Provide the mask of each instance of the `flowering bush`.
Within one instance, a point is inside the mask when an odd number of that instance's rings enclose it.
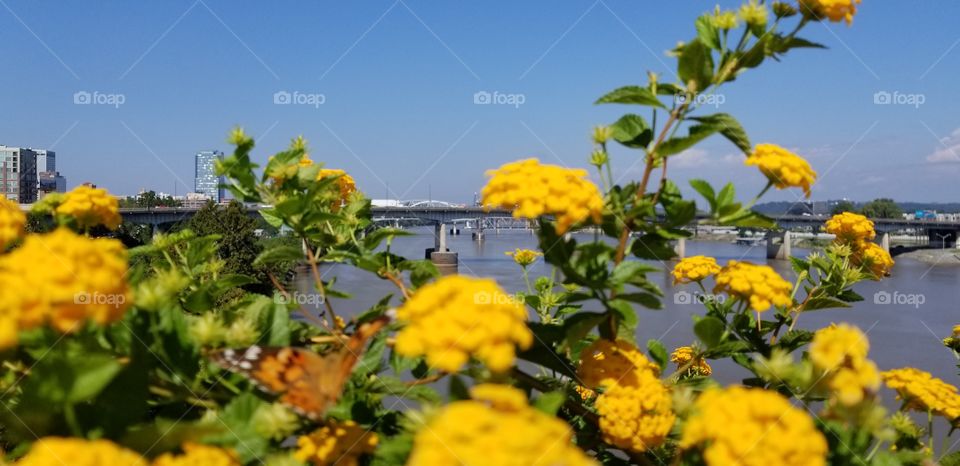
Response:
[[[775,229],[774,221],[750,209],[769,188],[798,189],[809,197],[817,173],[802,157],[774,144],[752,144],[744,128],[728,113],[703,114],[698,98],[797,48],[820,47],[797,35],[810,23],[823,20],[852,22],[859,0],[801,0],[795,4],[750,0],[735,11],[716,9],[695,20],[696,36],[672,49],[678,80],[666,83],[653,73],[644,84],[621,87],[601,97],[596,103],[638,105],[643,109],[593,129],[590,159],[598,184],[585,171],[522,160],[491,170],[481,196],[484,207],[506,209],[537,226],[538,250],[515,250],[510,254],[523,273],[525,291],[510,295],[494,279],[441,275],[429,261],[407,259],[391,249],[394,239],[408,232],[374,225],[370,204],[349,174],[313,161],[302,137],[258,167],[250,161],[255,142],[238,128],[229,137],[236,150],[217,165],[236,200],[258,205],[263,221],[290,234],[249,260],[264,273],[256,278],[227,263],[230,239],[182,228],[130,249],[124,248],[117,201],[103,190],[84,186],[64,195],[50,195],[32,209],[53,227],[47,233],[26,233],[26,218],[18,205],[0,199],[0,395],[0,444],[7,463],[26,465],[265,465],[272,466],[488,464],[501,465],[894,465],[959,464],[960,454],[934,445],[935,428],[960,429],[960,396],[954,385],[910,366],[882,372],[870,358],[866,333],[846,323],[811,330],[798,324],[807,312],[846,307],[863,299],[855,289],[859,281],[884,279],[894,266],[868,218],[846,212],[833,217],[825,225],[837,240],[805,258],[792,258],[789,278],[764,265],[699,256],[682,259],[667,271],[649,264],[676,259],[672,241],[690,237],[692,223]],[[714,134],[731,142],[767,184],[753,199],[739,201],[732,183],[717,189],[701,179],[689,183],[702,200],[686,199],[669,175],[670,159]],[[670,273],[675,285],[721,294],[693,314],[694,341],[669,353],[659,341],[636,342],[645,309],[660,309],[663,292],[649,274]],[[360,269],[396,289],[369,308],[344,311],[328,297],[350,298],[321,268],[332,264]],[[272,266],[299,261],[305,265],[317,308],[306,307]],[[637,151],[644,168],[638,180],[618,183],[611,164],[614,144]],[[884,407],[882,383],[897,393],[899,409]],[[943,342],[960,358],[960,325]],[[730,377],[732,367],[745,375],[741,383],[724,386],[714,376]],[[532,263],[542,260],[552,274],[531,279]],[[566,234],[579,227],[595,229],[591,238]]]

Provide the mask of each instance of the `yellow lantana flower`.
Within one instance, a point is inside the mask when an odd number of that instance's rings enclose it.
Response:
[[[323,426],[309,434],[301,436],[297,439],[298,450],[293,454],[299,461],[308,462],[315,466],[341,465],[346,466],[357,466],[362,455],[374,453],[379,441],[377,434],[362,427],[350,420],[344,421],[330,420]]]
[[[87,440],[76,438],[45,437],[34,442],[27,454],[16,463],[17,466],[53,466],[58,465],[81,466],[145,466],[149,464],[139,454],[121,447],[107,440]]]
[[[876,237],[876,233],[874,229],[874,223],[866,217],[862,215],[850,212],[845,212],[832,216],[825,224],[825,231],[835,235],[838,243],[857,247],[871,241]]]
[[[684,426],[680,444],[681,448],[687,449],[699,446],[703,448],[703,458],[708,466],[742,465],[747,466],[775,465],[784,466],[822,466],[826,464],[827,442],[807,412],[792,406],[788,400],[774,391],[736,386],[724,389],[709,388],[694,403],[695,414],[689,418]]]
[[[817,175],[806,160],[782,147],[772,144],[758,144],[751,155],[744,161],[747,166],[757,166],[761,173],[765,175],[771,183],[779,189],[784,189],[792,187],[801,187],[808,199],[811,194],[811,185],[815,182]]]
[[[907,367],[888,371],[881,374],[887,386],[897,391],[898,397],[906,402],[908,408],[922,412],[929,412],[942,416],[951,421],[960,418],[960,396],[956,387],[947,383],[927,372],[914,368]]]
[[[24,235],[26,222],[26,216],[17,203],[11,201],[4,198],[0,198],[0,254],[9,246]]]
[[[434,466],[487,465],[587,466],[597,464],[573,444],[573,431],[567,423],[530,407],[523,392],[515,388],[504,386],[479,385],[470,390],[473,399],[453,402],[443,407],[415,436],[413,449],[406,464],[413,466],[428,465]]]
[[[719,272],[721,268],[717,263],[715,258],[700,255],[685,258],[676,264],[672,272],[674,279],[674,284],[698,282],[706,278]]]
[[[758,312],[767,311],[771,306],[785,307],[792,303],[791,297],[792,285],[784,279],[769,266],[753,264],[745,261],[731,261],[717,273],[714,293],[724,292],[732,296],[748,302],[751,308]]]
[[[79,235],[66,228],[60,228],[50,233],[28,236],[21,246],[8,254],[0,256],[0,323],[15,317],[20,328],[31,328],[48,323],[61,332],[71,332],[82,322],[90,321],[103,325],[119,320],[132,303],[132,296],[126,280],[127,265],[127,252],[119,240],[102,238],[94,239]],[[4,339],[0,344],[10,344],[10,340]]]
[[[319,171],[317,178],[319,180],[332,177],[338,177],[335,183],[339,190],[339,201],[334,205],[334,210],[337,210],[349,200],[350,195],[356,191],[356,184],[353,178],[343,170],[339,169],[328,169],[324,168]]]
[[[183,453],[178,455],[168,453],[158,456],[153,462],[151,466],[241,466],[239,459],[234,451],[212,446],[189,442],[182,446]]]
[[[822,372],[820,382],[828,388],[832,398],[847,406],[851,406],[860,403],[867,394],[874,394],[879,388],[881,379],[875,364],[867,358],[869,343],[865,335],[858,328],[842,322],[819,330],[815,334],[809,350],[810,358],[815,368]]]
[[[799,0],[800,10],[807,16],[818,20],[826,18],[833,22],[845,21],[848,25],[852,24],[853,18],[857,11],[857,5],[861,3],[861,0]]]
[[[689,346],[683,346],[675,349],[671,354],[670,358],[671,362],[675,363],[678,370],[692,361],[693,361],[685,371],[685,375],[698,376],[710,376],[712,373],[712,368],[704,358],[700,357],[695,357],[695,353],[693,348]]]
[[[672,411],[672,398],[668,389],[659,379],[659,367],[647,359],[645,355],[631,343],[624,340],[612,341],[601,338],[582,351],[577,375],[584,387],[577,392],[587,399],[595,393],[591,388],[602,388],[603,392],[597,398],[595,403],[600,419],[600,426],[604,441],[627,450],[642,452],[663,444],[675,421],[675,415]]]
[[[69,216],[75,219],[79,227],[83,229],[89,228],[99,225],[103,225],[111,230],[115,230],[121,223],[121,217],[119,213],[119,203],[116,197],[109,194],[106,190],[86,185],[81,185],[66,193],[61,204],[56,209],[56,214]]]
[[[512,257],[517,264],[523,267],[529,266],[531,264],[536,261],[537,257],[544,255],[537,251],[526,249],[517,248],[515,251],[507,251],[505,255]]]
[[[459,275],[450,275],[422,287],[397,310],[397,319],[407,325],[397,333],[395,349],[399,354],[411,357],[426,356],[428,365],[449,372],[457,372],[472,356],[495,372],[502,372],[512,367],[515,357],[515,348],[527,349],[532,343],[534,336],[526,324],[526,309],[512,295],[508,295],[494,280],[473,278]]]
[[[870,242],[865,244],[853,257],[853,264],[862,266],[878,279],[889,275],[894,263],[891,255],[880,246],[875,243]]]
[[[563,235],[571,226],[586,221],[600,223],[604,202],[597,186],[587,179],[587,171],[582,169],[573,169],[552,165],[542,164],[535,158],[505,164],[498,168],[487,172],[490,179],[481,191],[482,203],[486,209],[496,207],[513,210],[513,217],[534,219],[547,215],[555,215],[557,222],[556,232]]]

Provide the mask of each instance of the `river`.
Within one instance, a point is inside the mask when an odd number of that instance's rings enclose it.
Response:
[[[856,325],[866,333],[871,343],[870,357],[883,370],[910,365],[925,370],[955,385],[959,383],[955,359],[949,350],[942,346],[941,339],[949,335],[953,325],[960,323],[960,267],[933,266],[903,257],[897,261],[891,277],[879,282],[868,281],[857,284],[854,289],[867,299],[848,309],[833,309],[804,313],[797,326],[809,329],[817,329],[835,322],[846,322]],[[494,278],[510,293],[524,288],[520,268],[504,253],[519,248],[537,249],[536,238],[528,231],[488,232],[483,242],[473,241],[468,230],[461,235],[448,237],[448,247],[459,254],[459,274]],[[666,271],[650,274],[649,278],[664,289],[663,310],[639,309],[638,341],[642,345],[649,339],[660,339],[668,350],[694,342],[691,315],[704,313],[701,305],[689,302],[680,292],[694,292],[695,286],[673,286],[668,272],[675,262],[656,264]],[[397,292],[390,283],[364,271],[347,266],[337,265],[324,269],[325,280],[336,276],[336,288],[354,295],[350,300],[335,299],[331,302],[340,315],[353,315],[370,307],[386,294]],[[796,279],[788,261],[766,260],[765,245],[751,247],[716,241],[687,241],[687,255],[701,254],[716,257],[721,265],[734,258],[769,264],[791,282]],[[410,258],[422,258],[426,248],[433,246],[432,228],[414,229],[415,235],[395,239],[392,248],[394,252]],[[723,383],[735,383],[746,375],[746,371],[729,361],[714,361],[715,377]],[[529,268],[531,278],[550,274],[550,266],[539,260]],[[298,288],[307,293],[310,286],[307,277],[301,277]],[[794,247],[793,255],[805,257],[810,251]],[[578,241],[592,240],[592,234],[577,234]]]

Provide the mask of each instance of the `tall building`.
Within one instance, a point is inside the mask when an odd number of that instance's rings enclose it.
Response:
[[[23,204],[36,203],[38,182],[37,169],[37,152],[28,148],[11,147],[0,145],[0,193],[8,199]]]
[[[223,152],[214,150],[215,151],[201,151],[196,153],[195,160],[195,192],[203,194],[218,203],[225,199],[225,194],[224,189],[220,188],[220,184],[225,182],[224,178],[216,176],[215,164],[216,160],[222,160],[224,156]]]
[[[61,193],[66,192],[66,179],[56,170],[56,152],[48,150],[35,150],[37,162],[38,191],[37,198],[40,199],[48,193],[57,192]]]

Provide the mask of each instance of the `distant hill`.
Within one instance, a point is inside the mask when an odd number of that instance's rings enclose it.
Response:
[[[794,202],[780,201],[760,203],[755,206],[753,210],[769,215],[781,215],[787,213],[799,215],[804,213],[821,214],[828,214],[832,209],[840,200],[829,200],[830,201]],[[950,202],[946,203],[932,202],[896,202],[904,212],[914,212],[918,210],[931,210],[940,213],[949,213],[960,212],[960,202]],[[866,202],[856,202],[852,201],[858,209],[863,206]]]

